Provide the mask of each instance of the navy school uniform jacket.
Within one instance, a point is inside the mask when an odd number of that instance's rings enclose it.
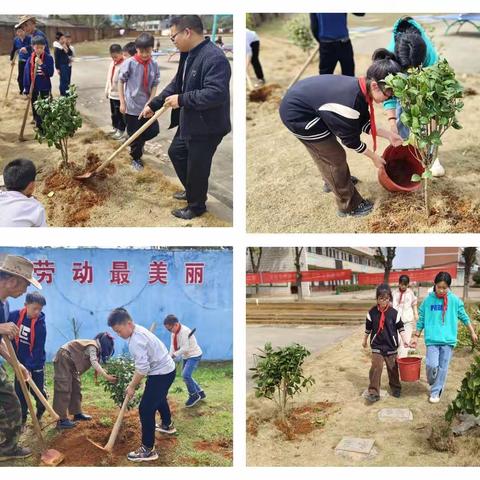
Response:
[[[22,40],[18,37],[14,38],[13,47],[10,53],[10,60],[13,60],[16,51],[18,51],[18,57],[20,62],[27,62],[28,58],[31,53],[31,37],[27,36]],[[19,51],[23,48],[25,48],[28,50],[24,53]]]
[[[369,310],[367,315],[365,333],[370,336],[370,344],[372,352],[381,354],[385,356],[396,354],[399,344],[399,333],[404,331],[404,325],[398,314],[397,310],[390,306],[385,313],[385,319],[384,326],[381,332],[379,332],[379,326],[381,315],[381,313],[376,305]]]
[[[18,345],[14,342],[12,342],[19,360],[28,370],[40,370],[44,368],[46,359],[45,349],[46,335],[45,313],[41,312],[35,323],[33,333],[32,330],[32,319],[25,314],[20,330]],[[9,321],[17,325],[20,317],[21,310],[10,312]],[[32,339],[34,340],[33,346]]]
[[[300,140],[318,142],[326,139],[331,135],[338,137],[345,146],[359,153],[364,152],[367,147],[360,137],[362,133],[370,134],[370,118],[368,104],[360,88],[358,79],[354,77],[335,75],[322,75],[307,78],[298,82],[286,92],[280,106],[280,117],[287,128]]]
[[[54,75],[54,62],[53,57],[45,52],[44,57],[43,64],[38,67],[36,74],[35,80],[34,91],[43,91],[41,92],[51,91],[51,82],[50,78]],[[27,94],[29,92],[31,83],[31,66],[32,56],[30,56],[26,63],[25,67],[24,78],[24,90]]]
[[[188,139],[218,135],[224,136],[231,130],[230,113],[230,96],[229,85],[231,74],[230,64],[223,51],[215,45],[208,38],[189,52],[181,53],[179,65],[176,75],[168,86],[148,104],[152,110],[157,111],[163,106],[165,98],[171,95],[179,94],[179,104],[181,108],[172,110],[170,128],[179,126],[179,133],[181,138]]]
[[[310,25],[312,33],[318,42],[328,42],[346,40],[349,38],[349,33],[347,25],[347,13],[310,13]],[[364,13],[353,13],[357,16],[364,16]]]

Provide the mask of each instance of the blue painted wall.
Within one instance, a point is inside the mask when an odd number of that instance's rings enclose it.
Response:
[[[77,249],[49,248],[1,248],[0,252],[21,255],[33,261],[48,260],[55,263],[55,273],[51,284],[43,282],[42,293],[48,302],[45,308],[47,327],[47,359],[51,360],[59,347],[73,338],[72,317],[81,324],[79,338],[92,338],[100,331],[111,331],[106,324],[109,312],[114,308],[122,306],[128,310],[136,323],[148,328],[157,321],[156,335],[169,347],[170,335],[163,326],[163,319],[168,314],[173,313],[186,325],[197,330],[195,335],[204,353],[204,360],[231,360],[233,355],[232,310],[232,250],[204,250],[172,249],[166,250],[81,248]],[[83,284],[73,281],[72,263],[86,260],[93,266],[93,284]],[[127,261],[130,272],[129,277],[130,283],[126,285],[110,284],[112,261]],[[203,284],[185,284],[185,266],[186,262],[201,262],[205,264]],[[152,261],[165,261],[168,266],[167,284],[149,284],[149,266]],[[117,354],[128,351],[125,341],[114,334]],[[25,296],[9,300],[11,311],[22,308]],[[35,287],[29,287],[29,291],[33,291]]]

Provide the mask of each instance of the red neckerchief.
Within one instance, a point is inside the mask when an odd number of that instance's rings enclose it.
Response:
[[[442,316],[442,323],[446,322],[445,321],[445,316],[448,306],[448,292],[440,296],[438,293],[435,293],[436,297],[440,299],[443,299]]]
[[[31,61],[30,70],[30,75],[31,83],[33,83],[36,75],[35,68],[36,63],[35,60],[36,54],[37,53],[33,52],[30,61]],[[42,62],[43,63],[45,55],[45,52],[43,52],[40,57],[40,59]]]
[[[32,354],[35,341],[35,324],[38,318],[39,317],[35,317],[31,319],[30,334],[30,354]],[[26,316],[27,310],[25,306],[19,313],[19,318],[17,322],[17,327],[20,329]],[[18,352],[19,344],[19,337],[17,336],[15,340],[16,342],[17,350]]]
[[[174,333],[173,344],[175,352],[176,351],[178,350],[178,344],[177,337],[180,332],[181,328],[181,324],[179,324],[179,327],[176,333]]]
[[[383,330],[385,322],[385,315],[390,306],[391,305],[387,305],[387,307],[383,310],[381,309],[379,305],[377,305],[377,308],[381,314],[380,318],[378,331],[377,334],[381,333],[382,329]]]
[[[152,58],[151,57],[147,60],[143,60],[140,56],[139,54],[135,54],[134,59],[143,66],[143,84],[146,92],[148,92],[148,67],[151,62],[152,62]]]
[[[373,99],[369,94],[367,90],[366,79],[365,77],[359,77],[359,82],[360,88],[368,104],[369,108],[370,119],[371,125],[371,132],[373,139],[373,151],[376,152],[377,142],[377,130],[375,120],[375,116],[373,103]]]
[[[112,71],[110,79],[111,84],[113,87],[113,80],[116,66],[121,64],[122,62],[123,64],[124,59],[122,56],[121,59],[117,61],[114,60],[113,63]]]

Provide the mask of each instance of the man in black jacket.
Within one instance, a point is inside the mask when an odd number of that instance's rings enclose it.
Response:
[[[202,215],[206,210],[208,183],[213,155],[225,135],[231,130],[230,117],[230,98],[229,85],[231,74],[229,62],[222,50],[203,36],[203,23],[198,15],[182,15],[171,19],[171,40],[181,53],[179,65],[176,75],[168,86],[146,106],[141,115],[145,117],[151,117],[155,111],[164,106],[173,108],[170,128],[179,126],[168,152],[176,172],[186,191],[173,194],[175,199],[187,201],[187,207],[171,211],[174,216],[187,220]]]

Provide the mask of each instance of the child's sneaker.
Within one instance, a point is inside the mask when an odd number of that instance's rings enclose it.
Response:
[[[206,399],[206,395],[204,391],[202,390],[197,393],[199,394],[201,399],[203,400]]]
[[[430,396],[429,398],[429,402],[433,404],[439,403],[440,401],[440,397],[436,396]]]
[[[127,460],[134,462],[153,461],[158,459],[158,455],[154,448],[150,449],[142,445],[140,448],[127,454]]]
[[[76,422],[72,422],[71,420],[67,419],[62,419],[64,420],[59,420],[57,423],[57,429],[61,429],[61,430],[74,428],[76,426]]]
[[[116,134],[116,132],[117,134],[119,130],[116,128],[111,128],[113,129],[109,131],[108,134],[108,135],[112,136]]]
[[[192,407],[201,400],[201,397],[199,393],[195,393],[197,394],[190,395],[188,399],[185,404],[185,405],[187,408]]]
[[[122,132],[119,130],[118,130],[113,134],[112,134],[111,138],[114,140],[118,140],[123,136],[123,132]]]
[[[157,424],[156,427],[156,431],[167,434],[173,434],[177,432],[176,428],[174,426],[173,422],[168,426],[161,424],[162,425]]]
[[[140,160],[132,160],[131,166],[135,171],[139,171],[143,170],[144,166],[142,161]]]

